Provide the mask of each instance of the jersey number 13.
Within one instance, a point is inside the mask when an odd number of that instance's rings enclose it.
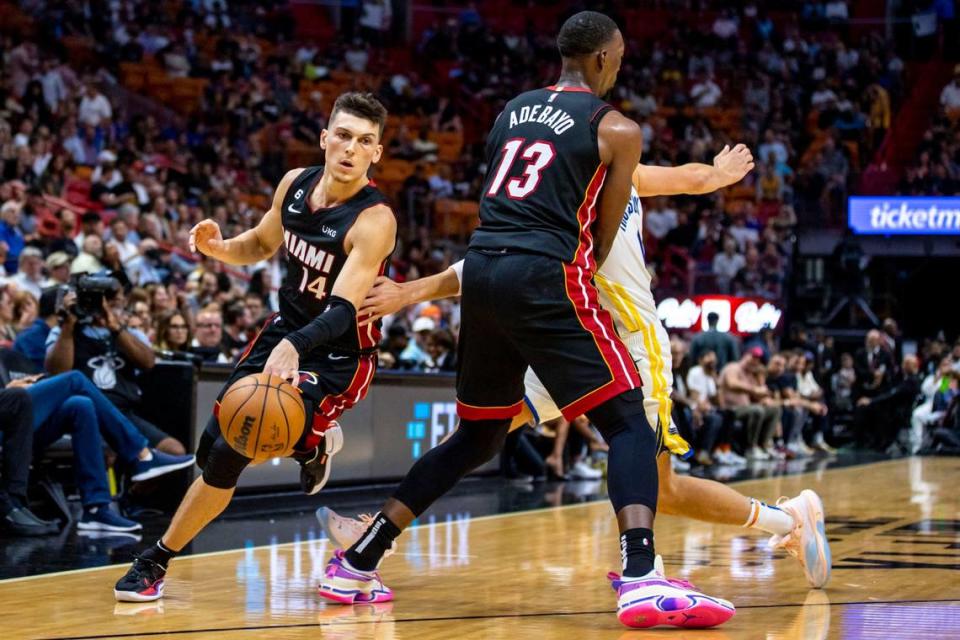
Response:
[[[489,188],[485,195],[492,197],[498,195],[519,153],[521,159],[526,161],[525,170],[521,176],[512,178],[506,182],[506,193],[509,198],[519,200],[525,198],[535,191],[539,185],[542,172],[552,163],[556,156],[555,150],[551,142],[539,140],[532,142],[524,146],[526,140],[522,138],[515,138],[507,141],[500,152],[501,158]]]

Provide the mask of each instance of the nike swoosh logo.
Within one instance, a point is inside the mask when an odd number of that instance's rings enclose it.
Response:
[[[342,360],[347,359],[351,356],[344,355],[338,356],[333,354],[329,354],[328,357],[331,360]]]
[[[298,209],[300,210],[294,208],[292,202],[288,207],[288,211],[295,214],[300,214],[302,211],[302,209]]]

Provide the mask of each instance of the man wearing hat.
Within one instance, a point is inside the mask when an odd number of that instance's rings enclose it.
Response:
[[[70,266],[73,258],[65,252],[61,251],[57,251],[48,256],[45,263],[46,269],[49,276],[48,285],[59,284],[67,284],[70,277]]]
[[[436,323],[431,317],[421,316],[414,321],[412,327],[412,332],[414,335],[414,340],[410,342],[401,354],[400,359],[405,363],[414,368],[419,369],[423,368],[429,360],[429,356],[427,350],[427,342],[431,333],[436,329]]]

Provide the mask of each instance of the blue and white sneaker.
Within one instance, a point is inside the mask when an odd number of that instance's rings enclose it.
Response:
[[[80,521],[77,526],[79,530],[96,531],[129,532],[142,530],[142,524],[123,517],[112,510],[108,504],[89,507],[85,507]]]
[[[131,481],[138,482],[150,479],[191,466],[194,462],[196,456],[190,455],[177,456],[164,453],[154,449],[150,449],[153,458],[146,460],[139,460],[133,465],[132,472],[130,477]]]

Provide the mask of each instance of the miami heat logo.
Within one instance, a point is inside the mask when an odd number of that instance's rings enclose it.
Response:
[[[302,387],[304,383],[308,383],[314,386],[318,386],[319,382],[318,378],[315,373],[306,371],[299,371],[298,383],[298,387]]]
[[[117,383],[116,373],[124,366],[124,360],[112,354],[104,356],[99,356],[89,359],[87,363],[88,367],[93,370],[92,380],[99,389],[106,390],[110,390],[115,388]]]

